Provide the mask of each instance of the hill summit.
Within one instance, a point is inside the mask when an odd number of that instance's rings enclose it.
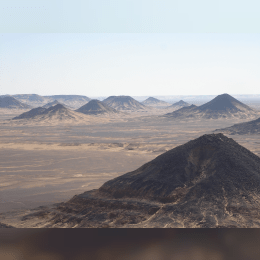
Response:
[[[139,227],[254,227],[260,227],[259,217],[260,203],[260,158],[233,140],[221,134],[209,134],[190,141],[163,154],[133,171],[122,175],[105,183],[97,190],[88,191],[82,194],[74,196],[70,201],[58,205],[53,212],[51,211],[49,219],[46,223],[46,227]]]
[[[175,118],[186,118],[190,117],[199,118],[211,119],[226,118],[255,118],[259,113],[231,96],[227,94],[223,94],[216,97],[212,100],[200,106],[195,109],[189,110],[177,110],[171,113],[166,114],[165,116]]]
[[[81,107],[77,110],[75,111],[80,112],[86,114],[92,115],[112,113],[118,113],[118,111],[113,108],[109,106],[105,103],[98,100],[91,100],[86,104]]]
[[[142,110],[146,108],[147,107],[133,98],[129,96],[111,96],[107,98],[102,102],[113,108],[117,110],[130,110],[134,111],[138,110]]]

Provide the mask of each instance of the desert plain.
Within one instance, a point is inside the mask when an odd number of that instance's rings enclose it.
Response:
[[[47,206],[69,200],[75,195],[98,188],[107,181],[128,172],[135,170],[164,152],[183,144],[204,134],[210,134],[215,130],[231,126],[238,123],[245,122],[249,120],[235,118],[231,119],[178,119],[162,117],[164,114],[170,112],[165,109],[152,108],[146,111],[121,113],[115,116],[104,115],[100,116],[88,116],[89,120],[72,124],[68,122],[45,122],[44,124],[30,123],[23,124],[8,120],[24,112],[20,110],[1,109],[0,119],[0,221],[16,227],[22,227],[22,224],[18,221],[19,217],[38,207]],[[260,145],[259,135],[226,135],[260,157]],[[259,110],[258,104],[254,102],[254,108]]]

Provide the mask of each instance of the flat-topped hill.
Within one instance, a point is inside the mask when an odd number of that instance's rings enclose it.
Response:
[[[105,103],[98,100],[92,100],[75,111],[80,112],[86,114],[92,115],[103,114],[110,114],[117,113],[119,112],[115,109],[109,106]]]
[[[132,110],[130,111],[142,110],[146,108],[146,106],[129,96],[111,96],[102,101],[109,106],[117,110]]]

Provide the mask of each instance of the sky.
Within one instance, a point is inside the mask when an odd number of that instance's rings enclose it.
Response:
[[[258,14],[260,1],[228,1],[207,1],[203,0],[161,1],[154,0],[146,1],[125,0],[67,1],[54,0],[50,1],[43,0],[23,1],[3,0],[0,4],[0,95],[9,94],[38,94],[43,95],[74,94],[90,96],[128,95],[135,96],[196,95],[216,95],[224,93],[235,94],[260,94],[260,18]]]

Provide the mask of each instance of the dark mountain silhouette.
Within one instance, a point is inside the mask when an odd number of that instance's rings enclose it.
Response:
[[[0,108],[18,109],[27,109],[32,107],[28,105],[21,102],[10,96],[0,96]]]
[[[190,104],[182,100],[179,101],[171,105],[169,108],[174,107],[174,108],[177,107],[181,107],[179,108],[183,107],[187,107],[191,105]]]
[[[95,114],[93,115],[99,114],[114,113],[118,113],[118,111],[113,108],[109,106],[105,103],[98,100],[91,100],[86,104],[81,107],[77,110],[75,111],[80,112],[86,114],[90,114],[88,115]]]
[[[210,119],[227,118],[256,118],[259,113],[231,96],[227,94],[223,94],[216,97],[212,100],[200,106],[195,109],[192,109],[189,114],[185,109],[184,113],[180,110],[175,111],[166,115],[167,117],[178,118],[185,118],[189,117],[200,118]]]
[[[48,214],[45,227],[173,227],[260,227],[259,215],[260,205],[260,158],[233,140],[221,134],[211,134],[199,137],[173,149],[161,155],[137,169],[109,181],[104,184],[97,190],[88,191],[82,194],[74,196],[70,201],[58,205],[54,210],[50,209],[47,213],[42,211],[35,214],[37,216]],[[33,215],[27,217],[32,219]]]
[[[131,110],[133,111],[138,110],[142,110],[146,108],[146,106],[129,96],[111,96],[102,101],[103,102],[107,104],[107,105],[117,110]]]
[[[215,130],[214,132],[219,132],[229,134],[237,134],[241,135],[246,134],[260,134],[260,118],[258,118],[258,119],[247,122],[236,124],[230,127]]]
[[[164,101],[151,97],[148,98],[140,103],[144,104],[146,106],[164,107],[169,106],[170,104]]]

